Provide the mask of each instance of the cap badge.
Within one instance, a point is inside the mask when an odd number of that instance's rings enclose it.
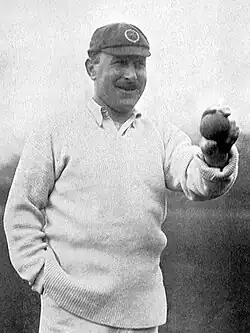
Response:
[[[136,31],[132,29],[127,29],[125,32],[125,36],[127,40],[133,43],[134,43],[138,42],[140,37],[137,31]]]

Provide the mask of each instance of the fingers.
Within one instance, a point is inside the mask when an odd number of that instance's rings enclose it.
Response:
[[[229,117],[231,115],[230,108],[228,107],[222,107],[224,108],[219,108],[218,111],[220,111],[225,117]]]
[[[224,167],[226,162],[227,162],[228,157],[228,153],[226,151],[222,151],[220,150],[217,142],[212,140],[207,140],[203,137],[200,142],[200,147],[202,151],[204,158],[206,162],[209,166],[218,167],[222,168],[223,167]]]
[[[229,117],[231,114],[230,108],[228,107],[220,107],[212,106],[214,107],[210,107],[205,110],[202,115],[202,118],[207,115],[209,114],[213,114],[218,111],[219,112],[221,112],[225,117]]]
[[[239,127],[236,125],[236,121],[232,120],[231,122],[230,120],[230,125],[231,125],[230,129],[232,132],[236,132],[239,133],[240,131]]]
[[[202,137],[200,141],[200,147],[203,153],[204,154],[211,157],[212,156],[218,152],[218,146],[217,142],[212,140],[208,140]]]
[[[230,122],[230,129],[228,137],[226,141],[226,145],[227,144],[232,146],[237,140],[239,136],[240,130],[238,126],[237,126],[235,121],[233,120],[231,121]]]

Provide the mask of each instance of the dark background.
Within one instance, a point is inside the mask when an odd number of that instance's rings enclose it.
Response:
[[[181,194],[169,193],[169,213],[163,228],[168,238],[168,245],[163,253],[161,262],[168,299],[168,322],[160,328],[160,333],[245,333],[250,332],[250,305],[249,301],[250,277],[249,271],[250,245],[250,190],[249,186],[250,136],[242,133],[237,144],[241,156],[239,174],[237,181],[230,193],[218,199],[209,202],[197,203],[189,201]],[[13,176],[19,157],[14,155],[12,160],[6,164],[1,166],[0,173],[0,212],[1,216],[0,233],[0,333],[38,333],[40,303],[38,294],[31,292],[30,287],[20,279],[10,264],[2,221],[2,215]]]

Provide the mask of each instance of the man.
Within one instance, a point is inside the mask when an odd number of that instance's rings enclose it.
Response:
[[[89,76],[94,84],[94,95],[78,112],[51,117],[30,136],[23,150],[10,192],[5,212],[5,229],[12,263],[21,277],[29,282],[33,290],[41,294],[42,307],[39,332],[91,332],[95,333],[120,332],[139,332],[155,333],[166,320],[166,302],[162,274],[159,266],[160,256],[167,242],[161,226],[166,217],[166,189],[181,191],[191,200],[206,200],[215,198],[229,191],[237,176],[238,152],[234,145],[239,133],[234,121],[230,123],[230,132],[223,145],[226,149],[221,151],[216,142],[203,139],[200,147],[191,145],[190,138],[163,118],[159,123],[151,120],[134,108],[146,86],[146,58],[150,56],[149,43],[142,31],[131,24],[117,23],[96,29],[91,39],[86,68]]]

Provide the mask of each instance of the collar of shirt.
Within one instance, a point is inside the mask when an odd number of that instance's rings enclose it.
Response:
[[[109,117],[108,112],[108,107],[99,99],[95,97],[88,100],[87,105],[87,107],[90,112],[95,119],[98,125],[101,126],[102,126],[103,122],[104,119]],[[135,126],[135,120],[141,117],[141,113],[134,109],[133,108],[133,112],[131,116],[125,123],[129,122],[134,129]]]

